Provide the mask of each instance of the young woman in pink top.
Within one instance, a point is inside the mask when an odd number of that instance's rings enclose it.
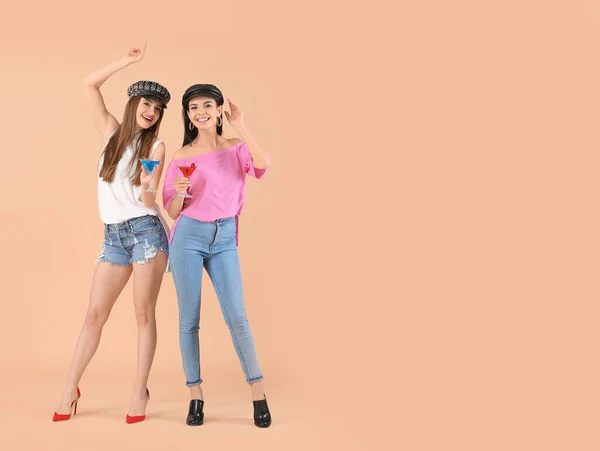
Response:
[[[270,157],[250,135],[244,125],[242,111],[228,99],[231,113],[223,111],[224,98],[220,90],[212,84],[197,84],[187,89],[182,98],[185,133],[182,148],[176,151],[166,171],[163,193],[164,208],[175,221],[170,238],[170,262],[178,298],[180,342],[186,385],[190,387],[191,398],[186,423],[192,426],[203,424],[203,395],[201,387],[199,344],[199,329],[202,273],[205,268],[214,286],[239,359],[252,392],[254,408],[254,424],[259,427],[270,427],[271,419],[262,382],[263,378],[257,359],[255,349],[244,306],[242,281],[237,246],[238,219],[244,204],[246,175],[261,179],[270,163]],[[227,139],[222,136],[223,114],[242,138]]]

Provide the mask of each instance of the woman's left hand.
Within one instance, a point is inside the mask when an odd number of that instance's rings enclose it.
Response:
[[[243,125],[243,111],[235,104],[229,99],[227,99],[231,112],[224,111],[225,116],[226,114],[227,119],[231,125],[235,128]]]

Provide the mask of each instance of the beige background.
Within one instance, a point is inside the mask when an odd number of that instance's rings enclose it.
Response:
[[[0,442],[4,449],[66,449],[355,450],[599,450],[598,279],[598,188],[600,101],[600,1],[480,1],[362,2],[142,2],[125,6],[114,0],[94,3],[58,1],[30,3],[2,2],[0,18],[2,191],[0,351]],[[176,299],[170,274],[164,280],[158,306],[159,344],[151,378],[147,421],[131,427],[123,423],[135,369],[135,328],[130,287],[122,295],[105,330],[100,349],[83,379],[80,413],[73,421],[54,425],[51,420],[86,307],[94,260],[100,248],[102,229],[97,213],[95,166],[102,142],[85,109],[80,78],[147,39],[147,58],[110,79],[103,90],[110,111],[121,117],[129,83],[145,77],[165,84],[174,96],[160,131],[170,156],[183,139],[179,103],[183,91],[195,82],[213,82],[244,109],[250,130],[274,156],[274,166],[264,181],[249,181],[248,202],[241,221],[241,254],[248,309],[275,421],[268,431],[252,427],[250,398],[211,285],[206,283],[202,315],[203,359],[207,422],[202,428],[187,428],[183,422],[187,400],[178,347]]]

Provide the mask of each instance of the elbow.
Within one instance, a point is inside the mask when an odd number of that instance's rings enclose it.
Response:
[[[271,156],[269,153],[265,153],[264,157],[260,159],[259,158],[258,165],[254,166],[258,169],[264,170],[268,169],[272,162],[271,160]]]
[[[266,159],[262,159],[253,161],[253,164],[254,168],[261,170],[267,170],[271,163],[269,158],[264,158]]]
[[[92,81],[89,77],[90,76],[87,76],[83,78],[83,87],[86,88],[91,88],[98,89],[99,87],[96,82]]]

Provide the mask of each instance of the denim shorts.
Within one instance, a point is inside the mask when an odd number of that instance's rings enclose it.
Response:
[[[147,264],[148,260],[156,256],[157,252],[162,251],[168,255],[168,239],[163,226],[157,216],[151,215],[146,215],[115,224],[104,224],[104,239],[101,252],[96,262],[107,262],[114,265],[127,266],[134,262],[138,264]]]

